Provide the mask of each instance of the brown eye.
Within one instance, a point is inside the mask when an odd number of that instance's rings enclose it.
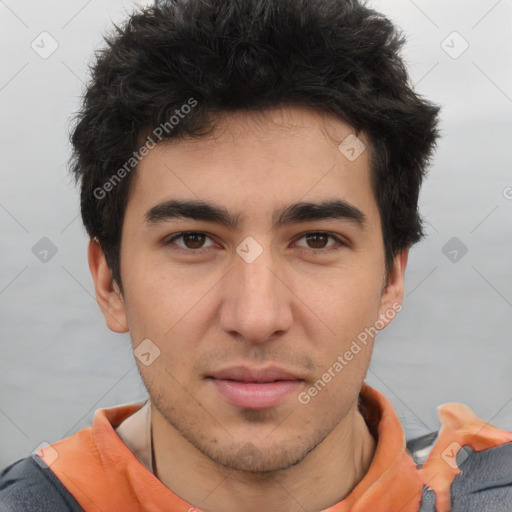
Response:
[[[211,239],[211,237],[204,233],[198,232],[183,232],[173,236],[164,241],[163,244],[170,246],[174,245],[176,250],[184,252],[192,253],[192,254],[206,251],[209,247],[213,247],[215,245]],[[208,240],[210,241],[209,245],[204,245]]]
[[[299,240],[305,240],[306,245],[301,244],[297,244],[299,247],[313,250],[314,252],[323,253],[327,253],[330,251],[337,250],[346,245],[346,244],[343,240],[336,236],[325,232],[311,232],[303,235]],[[334,240],[334,243],[328,244],[329,239]]]
[[[186,233],[182,235],[182,237],[185,246],[190,249],[198,249],[202,247],[206,238],[204,234],[198,233]]]
[[[306,235],[306,238],[307,242],[311,248],[316,249],[321,249],[325,247],[329,238],[329,236],[325,234],[321,233],[312,233],[314,234],[310,234]]]

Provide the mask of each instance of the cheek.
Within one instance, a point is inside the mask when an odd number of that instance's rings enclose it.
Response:
[[[125,289],[127,297],[126,309],[132,344],[140,373],[149,384],[153,381],[155,391],[161,388],[176,389],[177,382],[186,382],[194,372],[194,363],[198,356],[197,348],[207,336],[205,332],[209,325],[211,306],[206,297],[211,286],[211,279],[203,280],[183,278],[184,273],[166,271],[155,265],[150,266],[134,265],[131,269],[133,278],[127,280]],[[158,358],[148,367],[137,356],[145,340],[151,340],[150,349],[158,354]]]
[[[171,272],[153,258],[146,257],[141,253],[135,258],[127,258],[125,262],[125,272],[126,278],[124,282],[126,301],[126,311],[134,343],[139,336],[161,339],[186,312],[187,308],[190,309],[190,302],[194,299],[190,297],[192,292],[190,284],[187,286],[183,279],[179,279],[182,274],[178,271]]]
[[[316,365],[315,376],[322,381],[318,384],[326,383],[325,390],[322,390],[320,402],[325,403],[336,398],[336,392],[351,389],[356,392],[366,373],[372,353],[375,332],[373,328],[378,318],[380,299],[380,278],[376,275],[369,275],[368,269],[364,272],[360,272],[354,267],[340,275],[326,287],[324,282],[320,281],[308,286],[307,304],[315,314],[308,313],[309,321],[306,325],[306,337],[315,356]]]
[[[370,267],[362,264],[353,263],[342,268],[336,269],[330,272],[322,272],[314,276],[303,276],[298,278],[293,289],[300,290],[299,295],[303,299],[305,306],[310,308],[320,327],[323,321],[329,332],[336,338],[341,339],[357,334],[360,330],[373,324],[378,317],[381,295],[382,275]]]
[[[324,303],[324,309],[318,314],[324,319],[328,329],[320,322],[316,321],[308,336],[312,351],[315,355],[315,381],[310,383],[299,398],[299,403],[310,404],[316,410],[315,414],[327,418],[338,417],[352,405],[354,397],[358,394],[367,373],[372,354],[375,331],[371,330],[375,323],[378,311],[378,302],[368,290],[352,289],[346,287],[346,295],[340,293]]]
[[[306,386],[297,397],[298,402],[304,406],[304,414],[311,417],[322,418],[322,422],[329,423],[334,420],[338,421],[345,416],[350,407],[354,406],[354,401],[359,393],[367,373],[372,351],[372,343],[363,344],[357,340],[343,345],[338,343],[338,350],[333,350],[324,360],[325,364],[316,367],[316,379],[312,382],[308,382]],[[315,411],[312,415],[311,410]]]

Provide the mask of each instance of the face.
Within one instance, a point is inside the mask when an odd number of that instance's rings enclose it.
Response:
[[[368,142],[362,134],[358,136],[368,147],[355,160],[337,147],[355,130],[335,118],[305,108],[285,107],[258,113],[226,114],[218,118],[214,135],[196,140],[181,140],[155,147],[140,163],[132,182],[122,230],[121,259],[122,297],[107,287],[111,277],[98,249],[90,249],[91,268],[106,320],[112,331],[129,332],[135,352],[146,354],[135,362],[160,417],[214,463],[235,469],[259,471],[282,469],[298,463],[327,436],[343,428],[356,411],[357,398],[370,361],[373,328],[383,329],[393,317],[401,298],[406,255],[397,256],[389,282],[385,282],[384,248],[378,208],[371,189]],[[203,208],[183,208],[183,202],[202,203]]]

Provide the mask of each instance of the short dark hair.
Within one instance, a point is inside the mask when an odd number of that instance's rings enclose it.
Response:
[[[148,7],[140,7],[104,38],[108,45],[96,52],[89,82],[71,134],[73,150],[69,166],[77,182],[81,181],[81,214],[87,233],[101,244],[114,278],[122,290],[120,271],[120,241],[129,188],[142,144],[155,143],[155,128],[160,127],[158,140],[205,136],[213,130],[212,114],[244,110],[251,111],[287,105],[303,106],[330,113],[366,134],[370,142],[372,185],[380,214],[388,275],[396,254],[423,238],[422,220],[418,210],[419,190],[438,136],[437,125],[439,108],[414,92],[400,54],[405,38],[390,20],[356,0],[165,0]]]

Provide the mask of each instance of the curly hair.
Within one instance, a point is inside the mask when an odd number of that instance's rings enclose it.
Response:
[[[386,268],[389,274],[395,255],[418,241],[424,236],[418,205],[419,191],[436,144],[439,108],[414,92],[401,56],[404,37],[389,19],[356,0],[158,0],[154,5],[139,8],[103,38],[107,45],[96,52],[89,82],[70,137],[73,149],[70,164],[76,182],[81,182],[81,215],[88,234],[100,242],[113,277],[122,291],[120,271],[120,243],[124,215],[132,174],[126,164],[135,170],[141,144],[159,134],[159,140],[205,136],[214,129],[212,114],[241,110],[257,110],[286,105],[304,106],[333,114],[367,136],[370,144],[372,186],[381,218]],[[184,111],[177,123],[168,121]]]

